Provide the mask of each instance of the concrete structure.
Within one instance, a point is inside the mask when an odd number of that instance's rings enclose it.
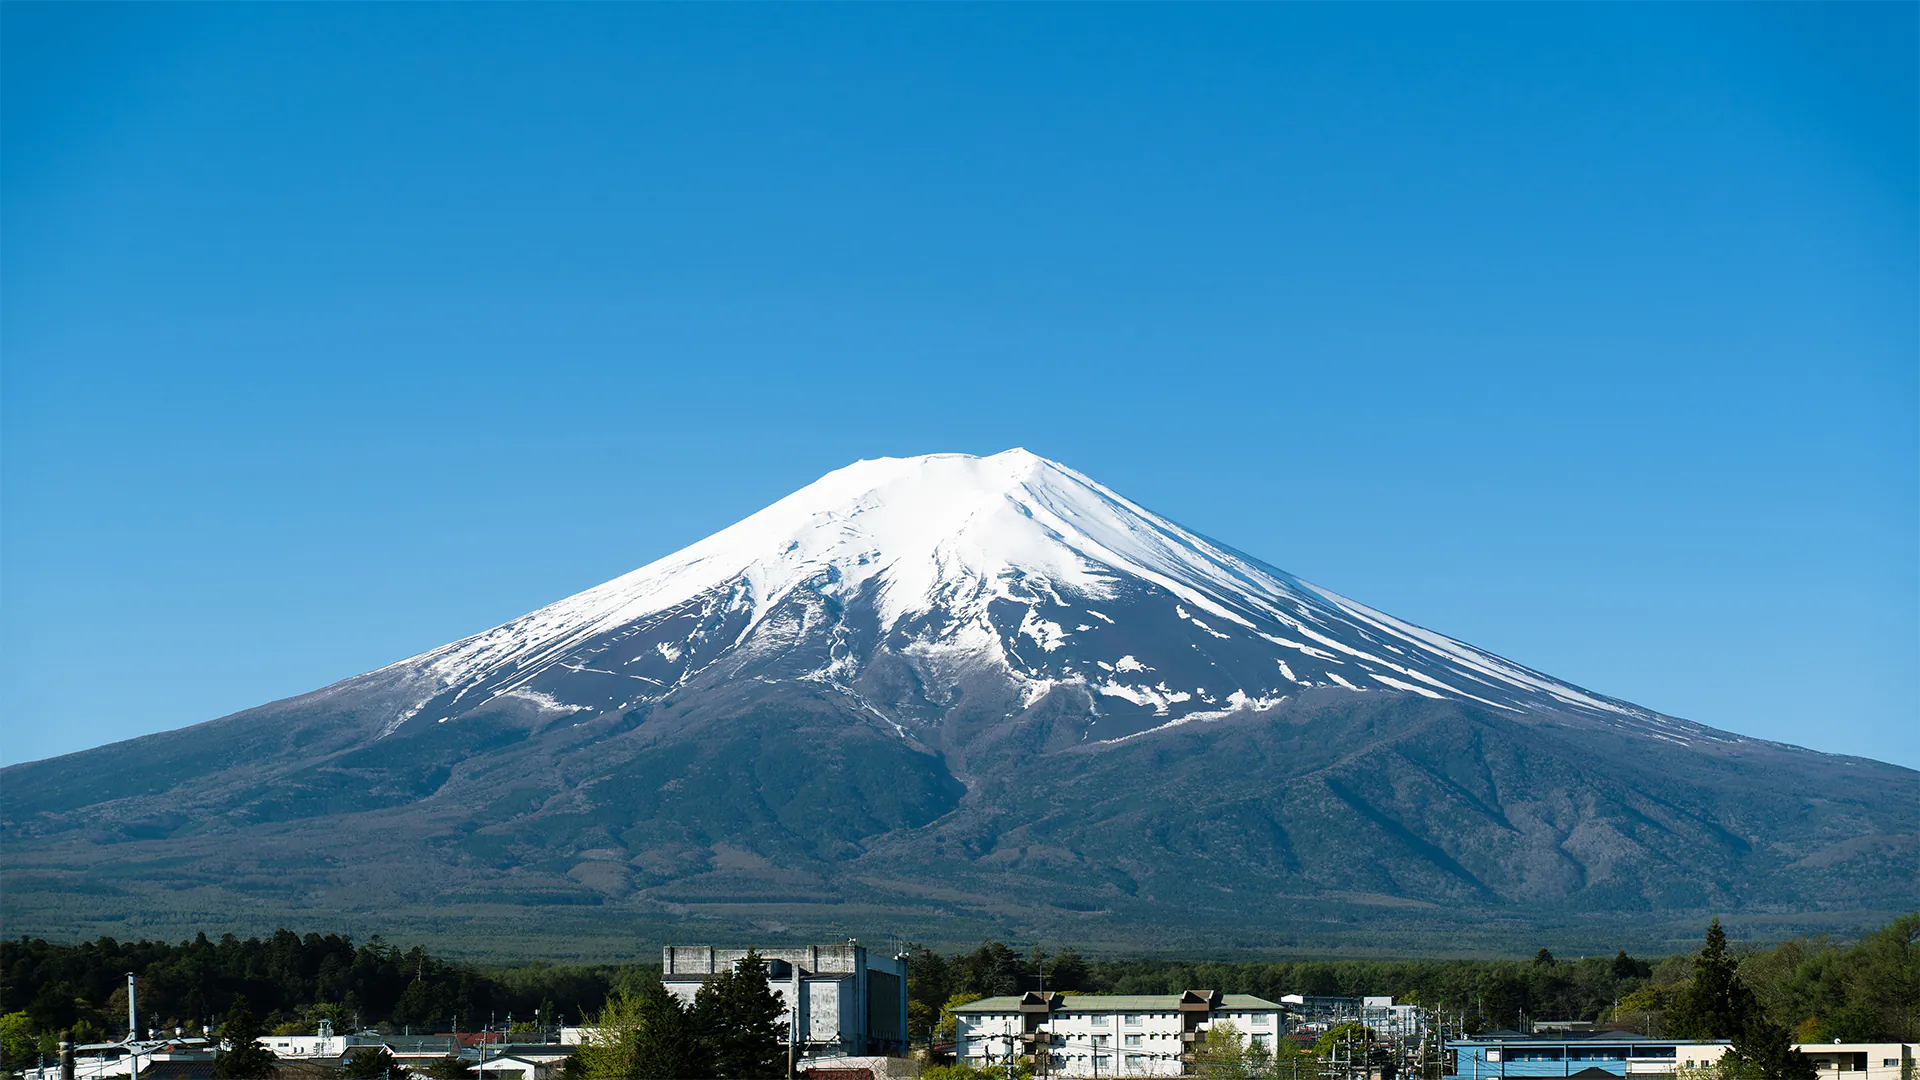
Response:
[[[817,1057],[809,1060],[800,1075],[808,1080],[909,1080],[920,1075],[921,1067],[919,1062],[907,1058],[866,1056],[862,1057]]]
[[[952,1010],[956,1019],[955,1056],[960,1063],[978,1068],[1007,1062],[1010,1057],[1034,1063],[1036,1070],[1059,1076],[1175,1076],[1184,1074],[1208,1028],[1221,1021],[1231,1021],[1248,1043],[1273,1052],[1283,1031],[1285,1011],[1280,1004],[1253,996],[1205,991],[1189,991],[1176,995],[1101,996],[1030,993],[1020,997],[987,998]]]
[[[901,1055],[907,1050],[907,964],[905,956],[878,956],[854,942],[843,945],[754,950],[768,962],[770,988],[782,1001],[796,1058],[803,1062],[816,1058]],[[733,969],[746,955],[747,949],[722,949],[709,946],[668,946],[663,949],[662,982],[675,997],[690,1004],[707,978]]]

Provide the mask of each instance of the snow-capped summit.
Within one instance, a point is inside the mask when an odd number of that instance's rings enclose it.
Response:
[[[386,669],[409,677],[419,701],[389,723],[447,721],[506,696],[545,709],[598,713],[659,701],[697,681],[745,678],[804,681],[840,689],[902,732],[936,722],[960,681],[999,678],[1023,710],[1060,691],[1079,703],[1089,741],[1131,737],[1160,726],[1268,709],[1303,687],[1468,700],[1509,712],[1573,712],[1680,740],[1714,736],[1705,729],[1600,696],[1356,603],[1191,532],[1064,465],[1016,448],[987,457],[947,454],[859,461],[676,553],[524,617]],[[878,693],[862,680],[875,667],[910,670],[912,690]]]

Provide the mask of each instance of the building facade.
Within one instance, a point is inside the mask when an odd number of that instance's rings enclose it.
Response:
[[[876,955],[854,942],[843,945],[753,950],[767,961],[770,988],[782,1001],[796,1058],[904,1055],[907,1048],[907,962],[905,956]],[[735,968],[749,950],[706,946],[668,946],[663,949],[662,980],[668,992],[689,1005],[706,979]]]
[[[1179,995],[1107,996],[1038,993],[985,999],[955,1008],[955,1060],[978,1069],[1015,1060],[1031,1063],[1037,1072],[1066,1077],[1178,1076],[1188,1071],[1197,1045],[1214,1024],[1229,1020],[1249,1045],[1273,1052],[1283,1032],[1285,1011],[1279,1004],[1253,996],[1191,990]]]
[[[1845,1078],[1849,1080],[1920,1080],[1920,1044],[1912,1043],[1822,1043],[1796,1044],[1796,1048],[1811,1058],[1822,1077]]]
[[[1680,1071],[1713,1067],[1729,1049],[1728,1041],[1653,1039],[1628,1031],[1602,1031],[1521,1032],[1497,1031],[1449,1042],[1447,1062],[1449,1080],[1486,1080],[1533,1077],[1586,1077],[1669,1076]],[[1848,1080],[1920,1080],[1914,1067],[1920,1046],[1900,1043],[1798,1043],[1795,1047],[1810,1058],[1823,1077]]]
[[[1505,1077],[1582,1077],[1589,1078],[1670,1075],[1681,1069],[1712,1067],[1727,1050],[1726,1041],[1655,1039],[1627,1031],[1595,1031],[1528,1034],[1508,1031],[1497,1031],[1450,1042],[1447,1057],[1448,1077],[1483,1080]]]

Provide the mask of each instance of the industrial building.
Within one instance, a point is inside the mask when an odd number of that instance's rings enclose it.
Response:
[[[907,1052],[907,957],[875,955],[855,942],[840,945],[752,950],[767,961],[769,986],[786,1008],[789,1033],[797,1058],[810,1059],[899,1055]],[[748,949],[705,946],[668,946],[663,949],[662,981],[669,993],[689,1004],[707,979],[733,969],[747,955]]]

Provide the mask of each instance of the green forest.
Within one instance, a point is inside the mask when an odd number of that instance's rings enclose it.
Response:
[[[910,1027],[922,1039],[951,999],[1005,994],[1036,987],[1044,973],[1046,989],[1087,993],[1149,994],[1204,988],[1276,999],[1286,994],[1354,996],[1390,995],[1402,1002],[1438,1008],[1460,1019],[1468,1031],[1513,1027],[1535,1020],[1606,1020],[1654,1035],[1669,1034],[1667,1019],[1694,976],[1694,953],[1640,959],[1619,951],[1612,956],[1559,958],[1543,948],[1530,959],[1223,962],[1085,958],[1070,949],[1036,957],[992,941],[965,955],[944,956],[917,948],[910,959]],[[1852,943],[1824,937],[1796,939],[1766,947],[1735,948],[1739,975],[1769,1016],[1800,1041],[1920,1039],[1920,913],[1911,913]]]
[[[28,938],[0,941],[0,1051],[13,1061],[50,1051],[60,1032],[71,1031],[80,1042],[121,1038],[126,1026],[125,973],[136,973],[143,1027],[197,1031],[245,999],[267,1032],[312,1033],[324,1017],[339,1030],[444,1032],[576,1024],[638,1000],[637,986],[657,985],[658,965],[474,967],[432,956],[423,948],[282,930],[266,938],[199,937],[177,943],[101,939],[72,946]],[[1696,953],[1648,959],[1630,956],[1556,957],[1544,949],[1527,959],[1222,962],[1084,957],[1072,948],[1020,950],[992,940],[967,953],[947,954],[909,945],[909,1025],[917,1043],[939,1027],[944,1009],[959,1001],[1035,988],[1085,993],[1163,993],[1201,987],[1276,998],[1289,993],[1353,996],[1379,994],[1444,1010],[1470,1030],[1517,1026],[1532,1020],[1605,1020],[1654,1035],[1676,1034],[1700,968]],[[1817,936],[1760,947],[1730,946],[1726,967],[1766,1018],[1799,1041],[1920,1040],[1920,913],[1913,913],[1853,942]]]

